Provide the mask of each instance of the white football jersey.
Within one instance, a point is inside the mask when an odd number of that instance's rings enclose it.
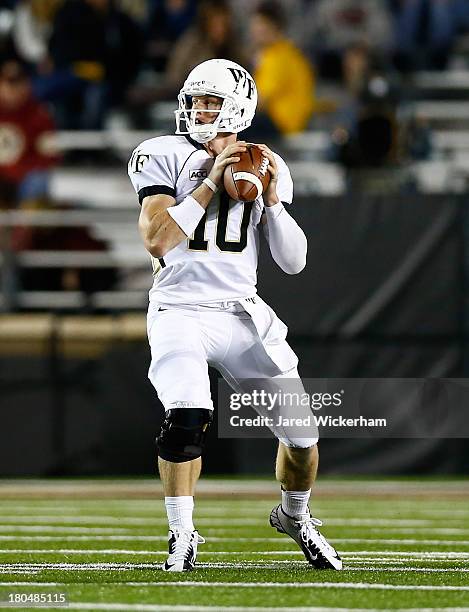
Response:
[[[260,222],[264,207],[262,197],[253,202],[233,201],[222,188],[214,196],[193,235],[180,243],[160,259],[152,258],[154,281],[150,294],[150,300],[166,304],[194,304],[251,297],[256,293]],[[172,195],[178,204],[196,189],[209,174],[214,162],[204,147],[187,136],[169,135],[146,140],[134,150],[128,165],[129,176],[141,203],[146,196],[164,194]],[[289,169],[281,156],[275,154],[279,170],[277,191],[279,199],[286,204],[292,203],[293,186]]]

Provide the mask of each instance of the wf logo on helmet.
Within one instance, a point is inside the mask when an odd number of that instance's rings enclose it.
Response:
[[[244,90],[247,88],[247,92],[246,97],[251,100],[252,94],[256,88],[254,80],[250,76],[245,70],[228,67],[228,69],[231,73],[236,83],[236,85],[233,93],[237,93],[238,86],[241,82]]]

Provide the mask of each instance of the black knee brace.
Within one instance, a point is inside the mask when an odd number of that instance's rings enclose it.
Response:
[[[165,414],[165,418],[158,436],[156,440],[159,457],[167,461],[178,463],[186,462],[197,458],[201,456],[203,451],[205,441],[206,433],[213,419],[212,410],[197,408],[168,409]]]

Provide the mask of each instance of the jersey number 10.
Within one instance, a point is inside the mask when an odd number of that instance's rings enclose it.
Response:
[[[215,242],[220,251],[226,252],[239,253],[243,251],[247,245],[247,232],[252,210],[253,202],[243,202],[243,214],[240,227],[240,235],[238,240],[231,241],[226,239],[229,210],[229,205],[230,199],[225,191],[220,196],[217,225],[216,236]],[[207,218],[207,212],[205,212],[192,237],[188,243],[189,250],[208,251],[208,240],[205,239],[205,229]]]

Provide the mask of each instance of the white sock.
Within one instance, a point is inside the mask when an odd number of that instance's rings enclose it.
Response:
[[[281,493],[282,495],[282,501],[281,506],[284,513],[292,517],[296,518],[302,515],[309,514],[308,504],[311,492],[311,489],[304,491],[286,491],[282,489]]]
[[[194,501],[192,496],[179,496],[175,497],[165,497],[165,504],[170,530],[178,530],[185,529],[193,531],[194,527],[192,516],[194,507]]]

